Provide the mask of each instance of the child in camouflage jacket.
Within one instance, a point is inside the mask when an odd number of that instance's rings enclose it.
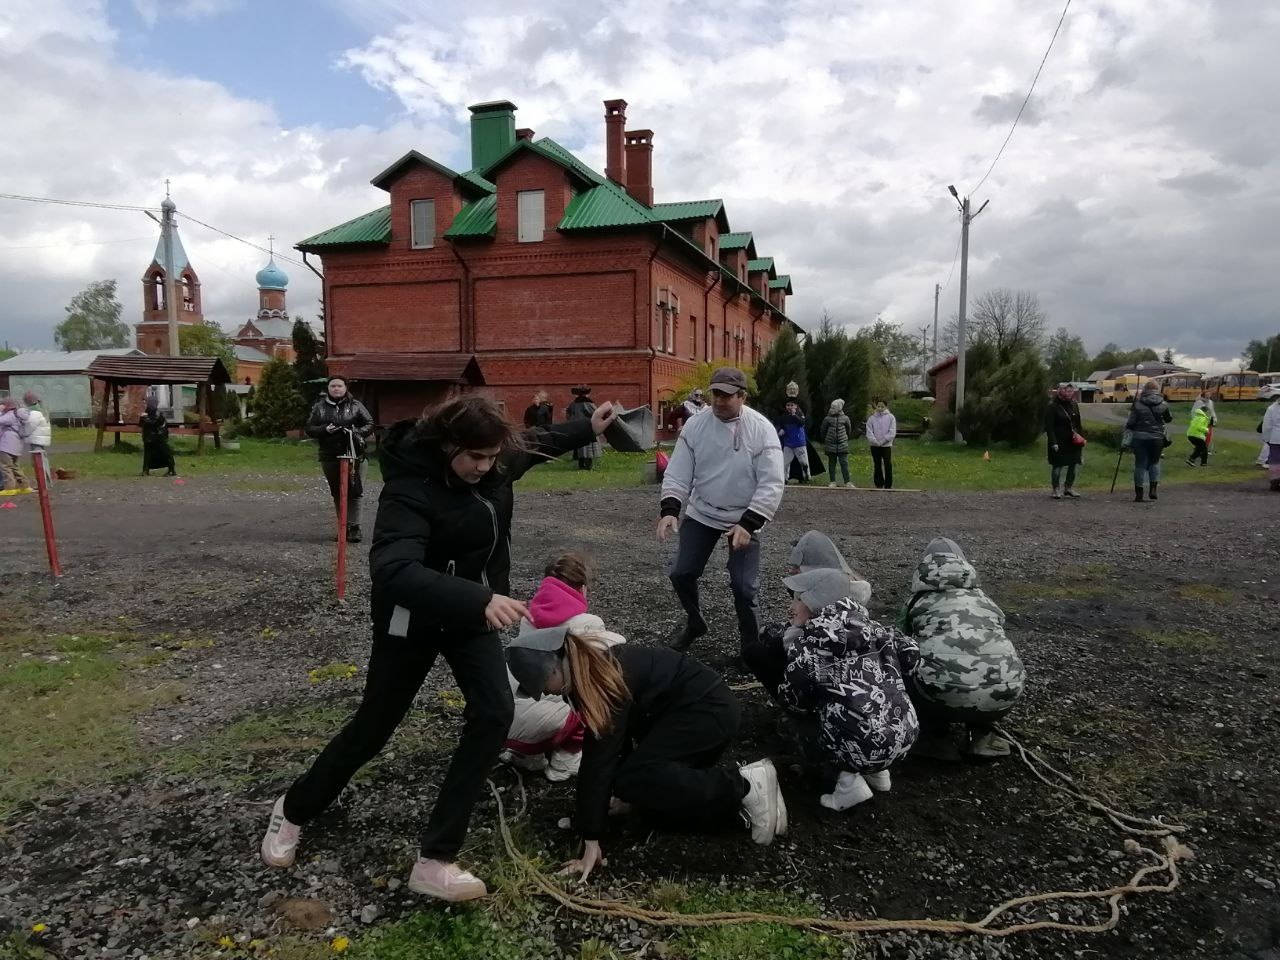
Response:
[[[900,626],[919,643],[920,665],[907,687],[921,719],[922,733],[915,752],[940,759],[960,758],[951,736],[952,723],[964,724],[967,731],[966,753],[981,757],[1007,756],[1011,747],[991,729],[1012,707],[1024,688],[1024,668],[1013,645],[1004,632],[1004,615],[999,606],[979,587],[979,576],[955,541],[939,537],[929,543],[912,579],[912,597],[903,611]]]

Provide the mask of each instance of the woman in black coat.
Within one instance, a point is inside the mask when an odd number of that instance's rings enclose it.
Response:
[[[143,457],[142,476],[148,476],[151,469],[166,468],[166,476],[176,476],[176,468],[172,450],[169,443],[169,432],[167,420],[158,410],[158,399],[154,393],[147,397],[144,415],[140,417],[139,424],[143,447]]]
[[[1082,424],[1074,388],[1062,385],[1055,391],[1047,409],[1045,421],[1048,461],[1051,467],[1052,499],[1060,499],[1064,496],[1073,500],[1080,497],[1073,489],[1078,467],[1082,461],[1083,444],[1076,439],[1083,440]],[[1060,493],[1058,488],[1065,479]]]
[[[529,615],[525,605],[509,596],[510,550],[514,483],[531,467],[587,443],[613,420],[612,406],[605,403],[591,420],[516,435],[495,402],[473,394],[449,402],[418,420],[401,421],[390,428],[378,452],[384,478],[370,555],[373,644],[361,706],[310,767],[276,803],[260,852],[268,866],[287,867],[293,863],[302,825],[319,815],[334,801],[358,769],[378,753],[404,717],[436,659],[443,655],[465,699],[464,728],[421,836],[420,855],[407,884],[412,891],[451,901],[470,900],[487,894],[484,883],[454,863],[463,844],[473,808],[502,747],[513,716],[513,701],[498,631]]]
[[[335,510],[339,508],[340,486],[340,459],[353,451],[355,456],[350,469],[346,536],[349,543],[358,543],[362,540],[360,527],[366,443],[374,428],[373,420],[365,406],[350,394],[344,377],[329,377],[325,394],[313,405],[305,429],[306,434],[317,442],[318,458],[334,502]]]

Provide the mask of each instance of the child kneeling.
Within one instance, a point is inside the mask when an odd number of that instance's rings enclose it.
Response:
[[[820,797],[820,803],[831,810],[845,810],[872,797],[872,791],[890,790],[889,767],[909,751],[920,731],[916,715],[903,681],[915,670],[919,654],[914,640],[897,630],[874,621],[863,604],[870,598],[870,586],[840,569],[813,569],[783,579],[792,596],[791,627],[785,635],[788,663],[778,699],[791,710],[817,716],[819,745],[824,755],[839,771],[833,791]]]

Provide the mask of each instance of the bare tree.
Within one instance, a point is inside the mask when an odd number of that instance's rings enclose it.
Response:
[[[967,339],[989,343],[1003,356],[1019,348],[1039,349],[1044,341],[1047,318],[1034,291],[1014,291],[1003,287],[992,289],[976,297],[972,305],[970,321],[972,333]]]

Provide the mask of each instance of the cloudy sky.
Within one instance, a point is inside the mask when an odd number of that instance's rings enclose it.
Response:
[[[631,126],[655,130],[654,175],[659,201],[723,197],[733,227],[754,231],[758,247],[794,278],[791,314],[804,325],[825,311],[853,327],[881,315],[912,330],[932,320],[933,285],[944,282],[942,317],[956,310],[958,218],[946,186],[973,192],[1006,135],[1061,13],[1060,0],[740,0],[730,6],[683,0],[621,0],[606,6],[558,0],[522,4],[474,0],[6,0],[0,7],[0,193],[156,207],[169,177],[180,211],[260,245],[273,233],[283,246],[384,203],[369,179],[411,147],[460,170],[468,167],[467,104],[504,97],[518,104],[517,124],[556,138],[598,169],[603,166],[603,99],[625,97]],[[1171,348],[1196,362],[1233,361],[1247,340],[1280,331],[1280,129],[1273,100],[1280,83],[1280,7],[1245,0],[1075,0],[1027,111],[997,167],[974,197],[991,204],[972,229],[970,291],[1004,285],[1038,292],[1054,326],[1067,326],[1096,351],[1106,341]],[[45,347],[68,299],[91,280],[117,277],[129,322],[141,313],[140,278],[155,248],[156,226],[141,213],[0,200],[0,344]],[[203,283],[206,314],[230,329],[256,310],[253,275],[266,259],[259,251],[182,219],[180,235]],[[307,269],[287,263],[293,312],[314,315],[320,283]]]

